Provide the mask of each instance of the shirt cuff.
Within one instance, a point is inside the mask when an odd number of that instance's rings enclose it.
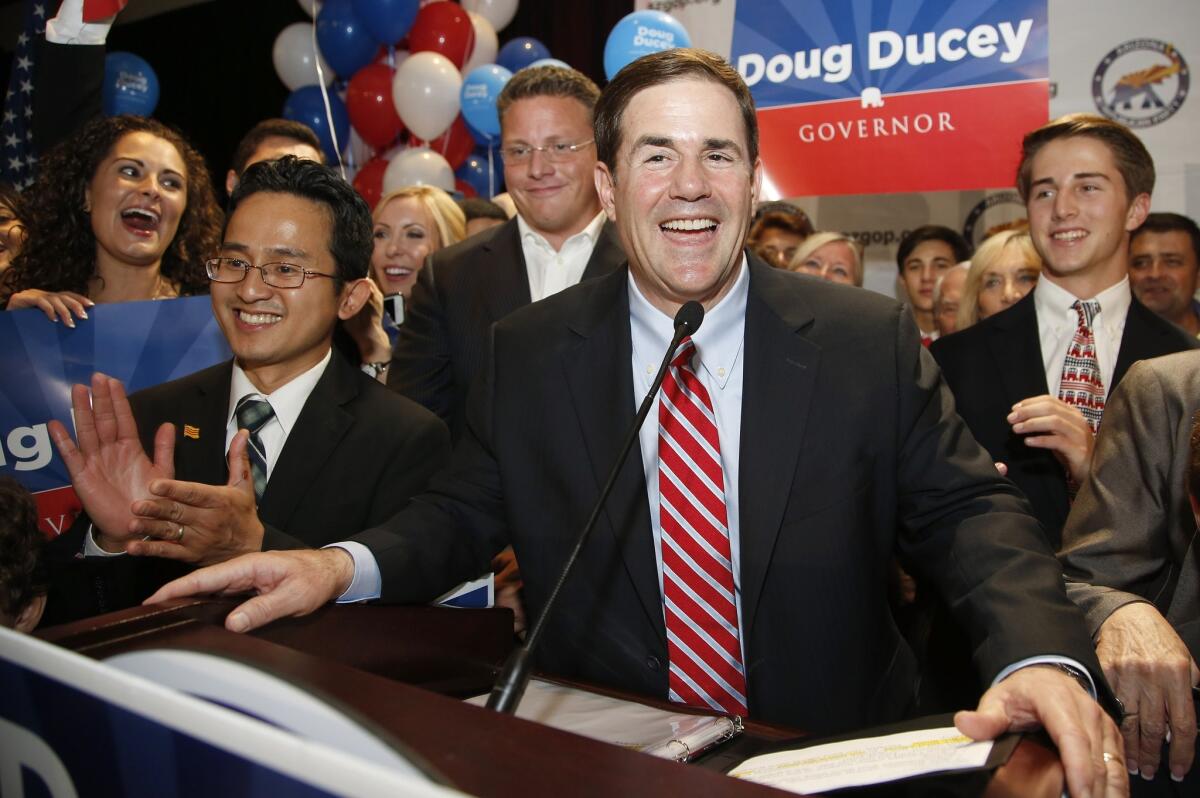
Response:
[[[363,544],[351,541],[331,544],[323,548],[338,547],[350,554],[354,564],[354,574],[351,584],[335,601],[340,604],[362,602],[380,598],[382,581],[378,565],[371,551]]]
[[[111,26],[111,21],[100,23],[86,23],[82,21],[83,0],[64,0],[55,17],[47,21],[45,33],[47,41],[58,44],[79,45],[104,45]]]
[[[1036,665],[1053,665],[1060,666],[1070,669],[1087,687],[1085,688],[1093,699],[1097,698],[1097,689],[1093,678],[1089,671],[1080,663],[1070,658],[1057,655],[1043,655],[1024,659],[1005,668],[1000,673],[993,681],[992,686],[997,684],[1020,669]]]
[[[115,557],[126,556],[126,552],[122,551],[116,552],[110,552],[102,548],[95,542],[94,535],[94,525],[89,524],[88,530],[84,540],[83,553],[85,557]]]

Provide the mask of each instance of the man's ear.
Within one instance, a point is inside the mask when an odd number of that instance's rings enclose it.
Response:
[[[338,316],[342,321],[353,317],[370,301],[373,291],[373,284],[370,278],[361,278],[347,283],[343,286],[338,309]]]
[[[1149,194],[1143,193],[1135,197],[1127,213],[1125,229],[1130,232],[1140,227],[1143,223],[1150,212],[1151,198]]]
[[[43,615],[47,598],[46,594],[38,594],[21,610],[15,622],[14,627],[17,631],[24,633],[30,633],[36,628]]]
[[[231,195],[238,182],[238,175],[233,169],[229,169],[226,177],[225,184],[226,196]]]
[[[607,165],[601,161],[597,161],[594,174],[597,193],[601,204],[609,220],[615,223],[617,220],[615,202],[615,177],[610,171]]]

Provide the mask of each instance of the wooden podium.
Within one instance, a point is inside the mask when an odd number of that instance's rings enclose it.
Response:
[[[522,798],[545,796],[661,796],[665,795],[748,796],[789,795],[775,790],[724,776],[712,764],[681,765],[463,703],[463,697],[486,692],[512,646],[511,613],[506,610],[464,610],[428,607],[330,606],[308,617],[277,622],[246,636],[225,631],[223,620],[234,601],[184,600],[156,607],[140,607],[43,630],[39,638],[98,659],[141,649],[176,648],[225,656],[258,667],[318,695],[388,741],[417,755],[449,785],[470,794]],[[1053,750],[1026,738],[1008,762],[980,787],[987,796],[1061,796],[1063,773]],[[736,743],[739,759],[799,734],[791,730],[751,722]],[[667,708],[665,703],[588,686],[595,691]],[[883,794],[868,788],[863,795]]]

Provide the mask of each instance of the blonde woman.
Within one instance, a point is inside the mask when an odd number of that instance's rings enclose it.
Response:
[[[990,237],[981,244],[972,258],[958,312],[957,329],[962,330],[1009,307],[1027,295],[1037,283],[1042,267],[1041,259],[1034,247],[1028,231],[1006,230]]]
[[[858,241],[841,233],[833,232],[815,232],[800,244],[788,265],[789,270],[818,276],[828,281],[861,287],[863,282],[863,247]]]

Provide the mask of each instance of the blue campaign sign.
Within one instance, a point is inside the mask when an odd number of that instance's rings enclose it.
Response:
[[[40,310],[0,311],[0,372],[5,375],[0,385],[0,473],[13,476],[37,495],[44,529],[49,535],[61,531],[61,514],[71,515],[59,490],[70,483],[68,474],[50,440],[45,423],[57,418],[71,430],[70,386],[75,383],[88,384],[95,370],[122,379],[129,393],[180,377],[229,358],[232,354],[211,312],[210,298],[202,296],[167,300],[99,305],[89,310],[89,318],[78,320],[74,329],[49,321]]]
[[[883,94],[934,90],[1044,78],[1048,76],[1048,36],[1046,0],[823,0],[757,0],[737,5],[732,42],[732,61],[749,85],[759,108],[861,97],[865,90],[876,89]]]

